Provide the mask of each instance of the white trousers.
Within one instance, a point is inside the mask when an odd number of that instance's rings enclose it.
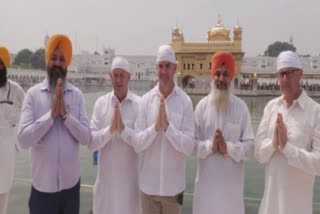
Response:
[[[0,214],[5,214],[7,213],[8,197],[9,193],[1,193],[0,196]]]

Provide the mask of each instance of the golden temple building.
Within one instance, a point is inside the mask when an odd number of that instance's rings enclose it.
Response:
[[[211,29],[207,32],[207,41],[185,41],[183,34],[177,26],[172,29],[172,40],[170,44],[174,49],[178,63],[177,70],[178,85],[185,87],[193,87],[197,82],[201,84],[205,80],[211,80],[211,61],[213,54],[220,51],[231,52],[235,60],[235,77],[238,77],[241,72],[241,65],[244,54],[242,51],[242,28],[237,24],[233,30],[233,40],[231,39],[230,30],[226,29],[222,23],[221,16],[218,16],[218,20],[216,26]]]

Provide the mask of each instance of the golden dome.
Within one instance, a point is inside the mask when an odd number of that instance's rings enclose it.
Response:
[[[209,41],[214,40],[231,40],[230,37],[230,31],[224,27],[222,23],[221,18],[222,17],[218,16],[218,21],[216,25],[216,26],[209,30],[207,34],[207,38]]]
[[[177,26],[175,26],[174,28],[173,26],[172,33],[172,42],[177,41],[184,41],[184,37],[182,32],[181,32]]]
[[[238,24],[234,27],[234,31],[242,31],[242,27]]]

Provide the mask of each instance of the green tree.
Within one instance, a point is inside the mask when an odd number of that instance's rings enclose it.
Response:
[[[43,49],[39,49],[34,52],[34,53],[31,57],[30,62],[33,68],[45,70],[46,69],[45,60],[45,50]]]
[[[269,45],[267,49],[264,53],[265,56],[269,56],[276,57],[278,56],[280,52],[290,50],[295,52],[296,51],[296,47],[294,45],[287,42],[282,42],[278,41],[274,43]]]
[[[14,60],[13,64],[18,65],[31,65],[30,60],[33,54],[33,52],[28,49],[24,49],[20,51],[17,54],[17,55]]]

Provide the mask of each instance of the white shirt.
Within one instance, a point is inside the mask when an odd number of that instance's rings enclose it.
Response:
[[[15,155],[15,145],[14,145],[16,134],[14,131],[16,126],[19,121],[20,116],[20,112],[22,105],[24,97],[24,90],[15,82],[8,80],[7,84],[0,88],[0,139],[0,172],[1,170],[0,179],[0,194],[5,193],[9,191],[12,185],[14,173]],[[8,92],[10,87],[10,93]]]
[[[63,96],[65,108],[68,113],[68,117],[64,120],[59,116],[55,119],[52,118],[51,110],[52,102],[52,95],[47,77],[42,82],[35,85],[28,90],[23,103],[21,116],[18,133],[18,140],[22,148],[26,149],[30,149],[30,155],[32,178],[32,186],[39,191],[49,193],[59,192],[73,187],[79,182],[80,178],[79,144],[88,145],[91,138],[91,133],[87,116],[84,98],[81,91],[76,87],[66,81],[63,91]]]
[[[172,92],[165,100],[165,104],[169,125],[166,131],[162,130],[155,132],[155,125],[158,115],[161,95],[158,84],[155,87],[143,96],[138,115],[135,127],[139,133],[134,141],[134,147],[137,152],[143,152],[143,157],[142,168],[140,178],[140,187],[141,191],[149,195],[168,196],[173,196],[185,190],[185,155],[191,155],[194,147],[193,137],[194,135],[194,120],[192,103],[190,99],[180,88],[175,85]]]
[[[253,158],[254,144],[254,139],[249,111],[245,103],[240,99],[232,95],[230,99],[231,102],[227,113],[217,112],[211,101],[211,94],[200,100],[195,111],[195,136],[196,146],[194,151],[194,155],[199,158],[197,174],[195,182],[195,190],[193,200],[193,213],[200,214],[244,214],[244,209],[243,191],[244,187],[243,160]],[[227,145],[227,151],[228,155],[224,156],[219,153],[212,153],[212,146],[215,132],[218,127],[221,130]]]
[[[120,135],[118,131],[111,134],[110,129],[114,112],[114,107],[117,99],[113,91],[97,99],[90,124],[92,131],[92,139],[89,145],[89,149],[93,151],[99,150],[98,165],[98,172],[94,188],[93,205],[93,214],[100,214],[106,213],[111,214],[138,214],[140,206],[138,176],[138,156],[132,147],[126,141],[134,132],[134,124],[137,118],[139,97],[129,91],[125,99],[120,104],[121,117],[125,127],[124,131]],[[122,137],[126,135],[127,138]]]
[[[265,187],[263,199],[259,211],[260,214],[312,214],[312,208],[313,186],[315,175],[320,173],[320,109],[319,104],[307,96],[304,90],[297,100],[288,108],[282,96],[272,100],[268,103],[264,110],[264,114],[257,133],[256,139],[255,156],[262,163],[266,165],[265,170]],[[282,152],[275,149],[272,145],[272,140],[274,132],[276,118],[278,112],[282,114],[284,122],[287,126],[288,134],[288,140],[286,145]]]

